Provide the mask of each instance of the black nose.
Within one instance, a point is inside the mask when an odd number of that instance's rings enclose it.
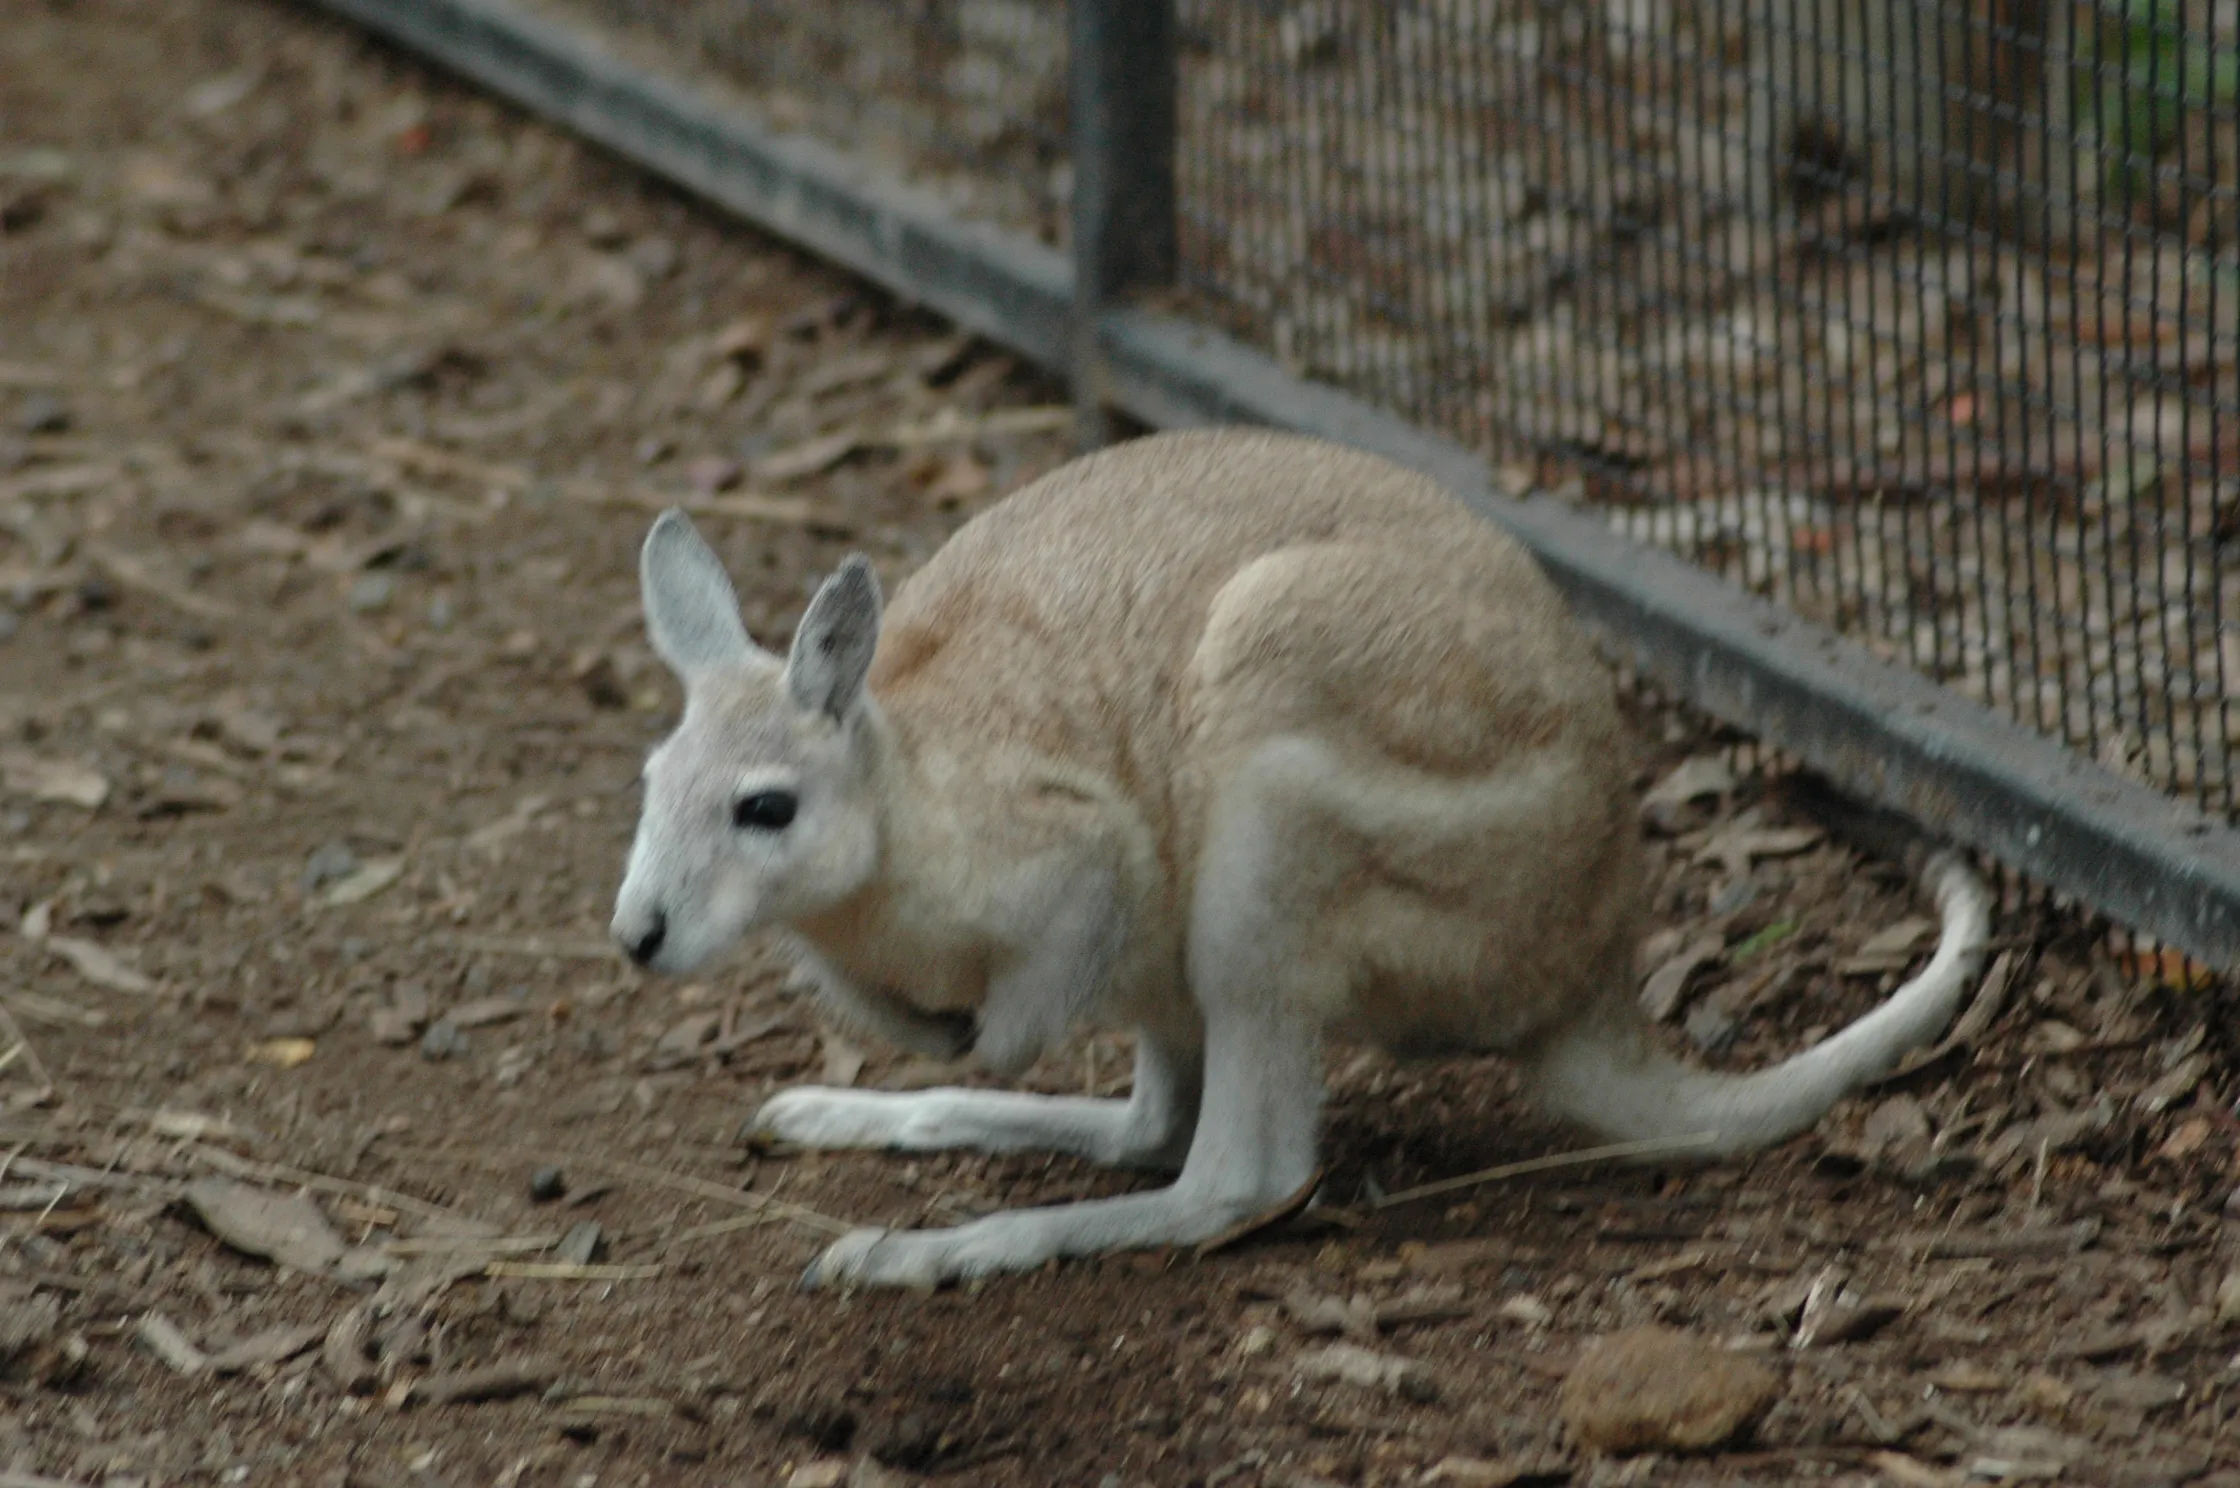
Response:
[[[643,935],[628,947],[628,953],[633,961],[642,966],[648,965],[664,944],[666,932],[666,915],[657,912]]]

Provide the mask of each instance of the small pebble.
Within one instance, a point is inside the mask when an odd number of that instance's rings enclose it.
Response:
[[[347,877],[358,869],[360,861],[355,852],[344,842],[337,840],[324,844],[309,856],[301,878],[303,889],[307,894]]]
[[[389,574],[376,572],[367,574],[358,579],[349,593],[348,604],[352,611],[363,614],[377,613],[386,608],[394,597],[395,581]]]
[[[545,1166],[534,1170],[529,1181],[529,1189],[532,1199],[539,1202],[546,1202],[558,1199],[566,1193],[567,1187],[562,1169],[556,1166]]]
[[[448,596],[438,595],[429,601],[426,612],[426,622],[430,629],[439,632],[447,631],[455,621],[454,606]]]
[[[466,1034],[447,1018],[431,1023],[422,1035],[420,1045],[423,1056],[432,1061],[440,1061],[467,1053],[468,1041]]]

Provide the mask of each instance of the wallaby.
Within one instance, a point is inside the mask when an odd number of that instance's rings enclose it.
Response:
[[[870,564],[852,556],[816,592],[783,661],[750,641],[724,568],[680,511],[657,519],[641,553],[651,643],[686,689],[682,723],[648,758],[645,801],[611,931],[640,965],[682,973],[761,925],[787,927],[811,958],[829,1011],[911,1049],[1015,1073],[1080,1026],[1126,1027],[1137,1036],[1133,1091],[1125,1100],[947,1089],[902,1093],[799,1087],[768,1100],[752,1124],[767,1137],[815,1147],[1066,1151],[1106,1163],[1180,1169],[1172,1186],[1103,1200],[997,1214],[950,1230],[851,1232],[812,1265],[807,1283],[934,1285],[1068,1256],[1206,1240],[1296,1195],[1316,1172],[1324,1038],[1363,1039],[1402,1053],[1506,1051],[1552,1110],[1621,1139],[1709,1132],[1706,1151],[1731,1153],[1792,1135],[1945,1026],[1981,960],[1990,921],[1986,890],[1955,854],[1927,861],[1944,928],[1929,966],[1869,1016],[1773,1069],[1738,1077],[1690,1068],[1665,1055],[1636,1003],[1632,964],[1644,917],[1638,830],[1613,682],[1528,554],[1430,480],[1382,459],[1302,436],[1228,429],[1144,437],[1071,462],[973,518],[883,607]]]

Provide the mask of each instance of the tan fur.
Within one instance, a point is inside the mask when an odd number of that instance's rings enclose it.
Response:
[[[995,1217],[958,1231],[850,1236],[819,1264],[823,1280],[927,1282],[1089,1250],[1199,1238],[1285,1195],[1312,1171],[1319,1042],[1325,1034],[1412,1051],[1511,1050],[1532,1061],[1556,1107],[1608,1128],[1666,1121],[1658,1106],[1602,1120],[1602,1081],[1626,1081],[1689,1120],[1719,1116],[1733,1147],[1796,1129],[1954,997],[1980,949],[1980,923],[1954,932],[1934,988],[1892,1001],[1907,1017],[1849,1037],[1809,1091],[1780,1069],[1737,1083],[1671,1066],[1642,1033],[1627,972],[1641,922],[1640,868],[1624,744],[1608,678],[1546,579],[1519,546],[1422,477],[1360,452],[1270,431],[1214,431],[1147,438],[1071,463],[968,523],[878,614],[866,574],[853,602],[878,636],[867,688],[833,718],[800,707],[845,597],[820,593],[789,663],[705,641],[707,564],[658,527],[647,554],[649,614],[689,687],[686,723],[650,764],[647,811],[616,917],[618,938],[679,970],[756,923],[785,922],[826,967],[835,1005],[919,1048],[965,1040],[997,1068],[1016,1069],[1083,1022],[1139,1030],[1138,1094],[1127,1105],[955,1092],[893,1097],[807,1090],[778,1097],[759,1119],[773,1134],[842,1145],[1056,1145],[1114,1161],[1185,1163],[1176,1187],[1123,1200]],[[744,776],[801,782],[800,821],[725,848],[726,814]],[[1976,910],[1948,863],[1934,882],[1953,917]]]

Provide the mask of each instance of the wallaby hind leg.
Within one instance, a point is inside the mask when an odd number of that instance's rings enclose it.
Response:
[[[804,1279],[807,1285],[937,1285],[945,1281],[1035,1267],[1049,1259],[1135,1247],[1197,1243],[1296,1194],[1314,1176],[1321,1086],[1319,1011],[1332,996],[1333,969],[1314,959],[1304,928],[1321,874],[1301,867],[1315,862],[1313,821],[1302,826],[1294,804],[1256,787],[1248,776],[1225,787],[1211,812],[1192,909],[1188,964],[1191,985],[1205,1019],[1203,1107],[1180,1176],[1170,1188],[1115,1198],[999,1214],[953,1229],[910,1232],[864,1229],[845,1236],[818,1258]]]
[[[995,1152],[1046,1150],[1074,1154],[1107,1165],[1171,1169],[1181,1166],[1196,1122],[1200,1082],[1199,1051],[1171,1046],[1147,1031],[1138,1034],[1132,1094],[1126,1099],[1053,1096],[949,1087],[903,1093],[808,1087],[787,1090],[769,1099],[748,1124],[749,1134],[810,1147],[927,1151],[964,1148]]]

